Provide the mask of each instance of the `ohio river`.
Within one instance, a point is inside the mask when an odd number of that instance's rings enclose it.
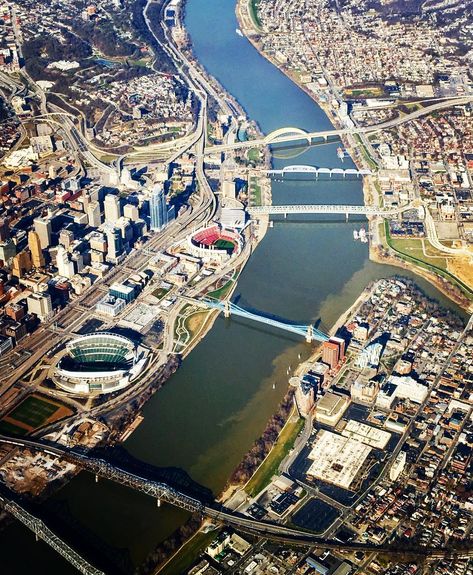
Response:
[[[181,368],[149,402],[144,411],[145,420],[126,443],[126,448],[135,456],[157,465],[183,467],[196,480],[219,492],[244,454],[259,435],[287,389],[287,368],[297,364],[299,352],[305,359],[311,351],[310,346],[291,337],[234,319],[219,319],[209,334],[185,361]],[[276,222],[258,247],[241,276],[236,294],[240,304],[304,323],[320,319],[327,330],[345,309],[350,306],[370,280],[402,272],[394,268],[375,264],[368,260],[368,246],[353,241],[353,229],[361,224],[322,220],[314,221],[301,217],[296,221]],[[243,106],[250,118],[255,119],[265,133],[282,126],[298,126],[312,130],[329,127],[330,123],[324,113],[308,96],[261,56],[246,39],[236,35],[235,0],[188,0],[186,20],[197,58]],[[158,510],[153,500],[107,482],[94,483],[93,478],[82,473],[55,496],[57,500],[66,502],[74,516],[88,529],[114,547],[128,549],[135,563],[141,562],[155,545],[178,527],[187,518],[185,513],[166,506]],[[15,525],[0,535],[2,573],[16,575],[29,573],[68,574],[77,572],[42,543],[34,543],[34,536],[21,526]],[[280,203],[362,203],[361,181],[357,180],[273,183],[273,201]],[[301,163],[332,167],[342,165],[336,154],[336,144],[315,148],[294,160],[286,160],[286,164]],[[428,293],[445,303],[445,298],[419,277],[418,283]],[[284,165],[283,160],[275,160],[275,165]],[[347,158],[343,166],[352,166]]]

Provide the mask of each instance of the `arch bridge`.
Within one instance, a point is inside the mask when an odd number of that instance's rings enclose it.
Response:
[[[292,137],[296,141],[298,140],[296,139],[305,140],[310,146],[312,139],[309,133],[305,130],[300,128],[294,127],[282,127],[272,132],[264,137],[264,143],[268,145],[273,144],[280,142],[283,143],[287,141],[287,137]],[[300,138],[294,138],[296,136],[300,136]]]

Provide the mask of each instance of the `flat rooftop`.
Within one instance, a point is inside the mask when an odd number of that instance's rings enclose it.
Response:
[[[307,475],[338,486],[343,488],[348,489],[361,468],[372,449],[372,448],[357,440],[339,435],[325,430],[320,430],[317,435],[312,449],[308,456],[313,462],[308,471]]]
[[[369,446],[379,449],[384,449],[391,438],[391,433],[354,420],[349,420],[342,432],[343,436],[355,439]]]

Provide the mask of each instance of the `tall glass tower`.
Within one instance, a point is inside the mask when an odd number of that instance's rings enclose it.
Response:
[[[153,189],[150,199],[150,220],[151,230],[156,231],[162,230],[168,222],[167,213],[168,208],[166,202],[164,189],[161,184],[156,184]]]

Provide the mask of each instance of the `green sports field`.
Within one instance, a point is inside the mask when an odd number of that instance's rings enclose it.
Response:
[[[53,420],[57,420],[73,412],[60,404],[35,395],[31,395],[25,399],[16,407],[5,416],[0,422],[0,430],[9,431],[16,434],[22,432],[23,434],[34,430]]]
[[[4,420],[0,421],[0,434],[12,435],[16,435],[21,436],[26,434],[27,430],[23,428]]]
[[[219,239],[215,241],[214,246],[218,249],[232,250],[235,248],[235,244],[232,242],[228,240],[223,239]]]

